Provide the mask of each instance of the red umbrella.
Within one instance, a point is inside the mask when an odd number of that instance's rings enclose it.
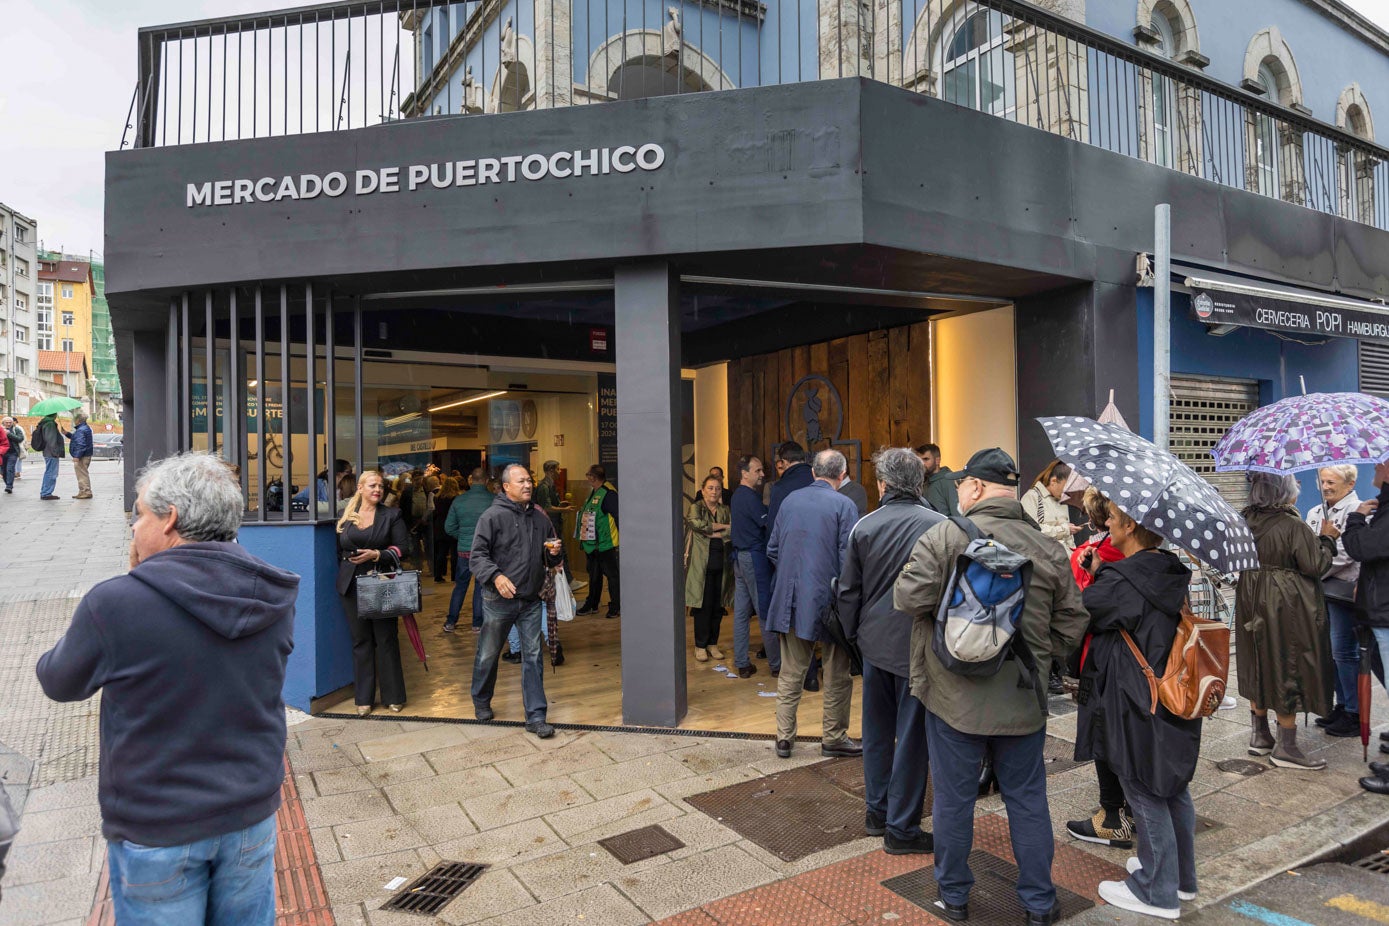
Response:
[[[428,670],[427,658],[424,648],[418,626],[414,614],[404,614],[403,619],[406,631],[410,639],[414,651],[427,672]]]
[[[555,583],[558,576],[563,576],[563,567],[556,567],[552,569],[547,569],[546,577],[542,585],[541,596],[545,607],[546,617],[546,640],[551,657],[552,669],[560,664],[562,658],[559,653],[558,627]]]
[[[1372,696],[1372,668],[1374,643],[1373,632],[1366,626],[1358,625],[1356,629],[1360,655],[1357,683],[1359,711],[1360,735],[1362,743],[1362,761],[1368,761],[1368,747],[1370,736],[1370,708]]]

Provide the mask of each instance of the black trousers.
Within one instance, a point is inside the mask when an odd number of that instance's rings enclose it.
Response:
[[[441,580],[446,576],[451,580],[456,576],[456,554],[457,543],[456,539],[446,535],[442,537],[436,536],[434,540],[433,573],[435,578]]]
[[[1121,781],[1104,760],[1095,759],[1094,764],[1099,786],[1101,807],[1107,812],[1115,812],[1127,803],[1125,792]]]
[[[583,607],[596,609],[600,601],[603,583],[606,578],[609,586],[609,611],[620,611],[619,550],[615,548],[607,551],[596,551],[588,555],[589,573],[588,593]]]
[[[707,569],[705,575],[701,607],[692,609],[695,646],[701,648],[712,645],[717,645],[723,612],[723,570]]]
[[[353,644],[354,682],[354,703],[359,706],[369,706],[376,703],[375,695],[379,683],[381,704],[405,704],[406,696],[398,635],[398,618],[363,620],[358,618],[355,594],[349,593],[341,598]]]

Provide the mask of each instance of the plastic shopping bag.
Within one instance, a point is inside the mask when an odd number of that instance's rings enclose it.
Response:
[[[564,575],[563,568],[556,568],[554,577],[555,591],[555,600],[556,616],[559,621],[569,622],[575,620],[576,602],[569,584]]]

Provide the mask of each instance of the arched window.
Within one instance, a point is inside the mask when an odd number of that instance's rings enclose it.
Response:
[[[610,76],[607,88],[613,99],[628,100],[683,93],[697,92],[710,89],[696,72],[687,67],[683,67],[671,56],[638,55],[623,62]]]
[[[1278,196],[1278,156],[1277,127],[1272,117],[1258,112],[1255,116],[1253,161],[1256,171],[1258,192],[1268,196]],[[1259,66],[1256,79],[1267,98],[1275,101],[1279,99],[1279,83],[1272,65],[1266,61]]]
[[[1161,166],[1172,167],[1175,161],[1176,109],[1175,101],[1176,87],[1170,78],[1154,74],[1152,85],[1153,121],[1153,161]],[[1153,51],[1167,58],[1175,57],[1178,48],[1172,23],[1161,11],[1153,10],[1151,23],[1158,37]]]
[[[1001,13],[985,9],[972,14],[948,37],[941,50],[942,98],[946,101],[996,115],[1009,115],[1015,111],[1015,66],[1012,54],[1004,48],[1003,18]]]

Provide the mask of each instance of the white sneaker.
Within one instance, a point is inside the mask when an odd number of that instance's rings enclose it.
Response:
[[[1129,874],[1134,874],[1142,868],[1140,860],[1136,857],[1129,857],[1126,863],[1126,867]],[[1192,901],[1196,899],[1197,893],[1178,890],[1178,896],[1180,901]]]
[[[1237,699],[1231,696],[1227,695],[1222,698],[1222,701],[1217,710],[1230,710],[1235,708],[1239,705]]]
[[[1110,905],[1142,914],[1172,920],[1180,919],[1180,908],[1158,908],[1144,903],[1135,897],[1124,881],[1101,881],[1098,887],[1099,897]]]

